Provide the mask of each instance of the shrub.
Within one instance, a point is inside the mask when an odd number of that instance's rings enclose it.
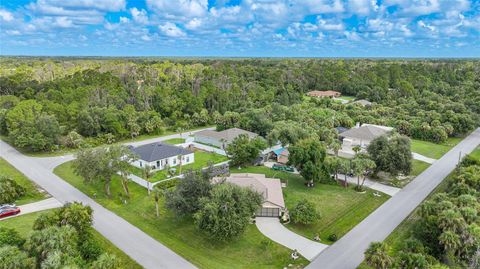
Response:
[[[336,234],[334,232],[332,235],[331,233],[328,237],[328,240],[334,242],[338,240],[338,238]]]
[[[312,203],[305,199],[300,201],[293,207],[293,208],[290,213],[291,218],[294,223],[306,224],[310,224],[316,221],[320,218],[320,214],[317,211],[315,207]]]
[[[10,203],[14,203],[17,199],[24,195],[26,191],[25,188],[20,185],[15,181],[9,177],[4,176],[0,176],[0,204]]]
[[[9,228],[0,227],[0,247],[2,247],[8,245],[20,247],[25,243],[25,239],[23,239],[15,229]]]

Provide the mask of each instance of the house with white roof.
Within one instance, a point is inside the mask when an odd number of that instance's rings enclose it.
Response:
[[[385,126],[369,124],[363,124],[362,126],[356,127],[343,132],[339,134],[339,136],[342,142],[342,148],[339,152],[340,156],[347,157],[353,157],[354,153],[353,149],[355,146],[359,146],[363,152],[374,139],[383,135],[389,135],[393,130],[393,128]]]

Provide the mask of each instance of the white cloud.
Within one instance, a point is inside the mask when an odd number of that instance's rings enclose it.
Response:
[[[126,0],[39,0],[35,3],[30,4],[41,10],[43,9],[47,10],[54,7],[62,9],[64,8],[69,9],[88,9],[92,10],[109,11],[111,12],[124,10],[126,5]]]
[[[15,36],[17,35],[21,35],[20,31],[16,30],[8,30],[5,32],[9,35]]]
[[[0,9],[0,18],[3,20],[8,22],[13,20],[14,18],[12,13],[4,9]]]
[[[148,22],[148,20],[147,11],[143,9],[140,10],[134,7],[130,9],[130,13],[134,21],[141,24],[147,24]]]
[[[158,26],[159,30],[165,35],[171,37],[181,37],[186,36],[186,33],[175,24],[171,22],[166,22],[165,24],[161,25]]]
[[[349,11],[352,13],[365,16],[370,14],[372,12],[376,11],[380,8],[377,4],[376,0],[349,0],[348,5]]]
[[[120,23],[127,23],[131,20],[129,18],[125,17],[124,18],[123,16],[119,18]]]
[[[345,9],[343,3],[339,0],[335,0],[331,1],[327,0],[300,0],[298,4],[303,4],[307,7],[308,11],[308,14],[330,13],[339,13],[344,11]]]
[[[197,18],[193,18],[193,19],[189,21],[189,22],[185,24],[185,28],[190,30],[194,30],[199,28],[202,24],[203,23],[202,20]]]
[[[162,17],[170,17],[172,16],[176,17],[185,18],[202,17],[207,13],[208,9],[208,0],[174,0],[176,1],[168,0],[147,0],[147,6],[151,9],[155,10],[157,14]]]
[[[322,30],[331,31],[341,31],[345,29],[345,27],[343,23],[341,22],[337,22],[329,20],[321,19],[319,18],[317,23],[318,29]]]

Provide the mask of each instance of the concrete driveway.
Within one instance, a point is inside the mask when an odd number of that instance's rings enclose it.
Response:
[[[36,202],[18,206],[21,210],[20,214],[13,216],[0,219],[0,221],[3,220],[20,216],[31,213],[50,209],[57,208],[62,206],[64,205],[57,200],[57,199],[53,198],[50,198]]]
[[[293,232],[280,223],[279,218],[267,217],[256,217],[256,225],[260,232],[270,239],[292,250],[296,249],[302,256],[309,260],[311,260],[316,256],[323,250],[328,247],[328,245],[319,243],[308,239]]]
[[[473,151],[480,143],[480,127],[453,148],[440,159],[435,162],[415,179],[366,218],[338,241],[334,244],[326,249],[317,256],[307,268],[336,269],[355,269],[364,259],[364,251],[367,249],[371,242],[382,241],[423,201],[455,168],[459,159],[459,155],[463,156]]]

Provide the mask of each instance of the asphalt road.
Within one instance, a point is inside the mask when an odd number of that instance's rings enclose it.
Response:
[[[355,269],[364,259],[364,252],[368,247],[371,242],[384,240],[443,180],[446,177],[455,169],[459,159],[459,154],[465,155],[474,150],[480,143],[480,127],[428,168],[403,189],[390,199],[334,244],[319,254],[307,268],[336,269]]]
[[[119,248],[145,268],[196,268],[183,258],[123,219],[100,205],[53,173],[53,164],[59,164],[58,160],[62,160],[61,157],[49,158],[37,158],[25,156],[3,141],[0,141],[0,156],[6,160],[29,178],[48,192],[61,203],[77,201],[90,205],[94,211],[94,228]]]

